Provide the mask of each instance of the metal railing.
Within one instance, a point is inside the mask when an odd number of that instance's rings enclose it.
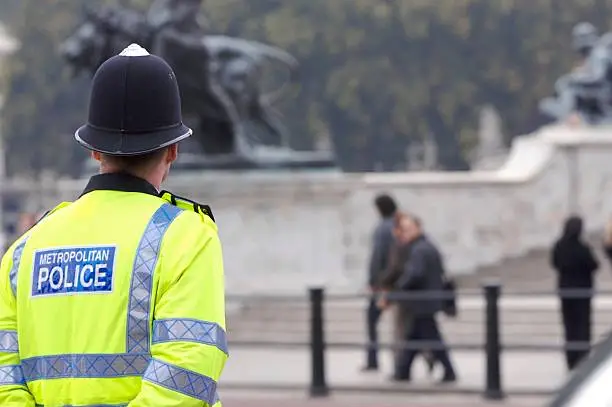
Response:
[[[557,312],[558,298],[591,298],[595,293],[591,290],[534,291],[504,292],[502,298],[502,287],[495,282],[483,286],[481,290],[459,290],[455,292],[416,292],[392,294],[388,299],[395,301],[455,300],[475,303],[468,316],[462,316],[463,308],[459,308],[460,316],[454,321],[448,318],[443,325],[451,324],[460,333],[464,331],[469,340],[460,340],[460,334],[445,343],[426,341],[380,342],[375,346],[379,350],[423,349],[434,350],[443,348],[462,351],[481,352],[485,359],[484,386],[480,391],[485,398],[493,400],[503,399],[508,392],[504,390],[501,359],[504,353],[514,351],[539,353],[545,351],[590,350],[589,344],[580,342],[564,343],[559,336],[561,331],[560,322],[551,320],[550,312]],[[346,307],[351,309],[352,314],[332,309],[332,307],[342,309],[344,304],[364,304],[369,297],[353,295],[326,295],[324,288],[311,288],[306,296],[292,296],[234,298],[247,304],[243,319],[234,322],[241,332],[258,332],[256,340],[245,334],[232,337],[232,318],[228,318],[230,326],[230,347],[286,348],[308,350],[310,362],[310,382],[308,391],[312,397],[326,397],[335,387],[328,382],[326,361],[331,350],[365,350],[371,345],[365,340],[365,332],[360,331],[366,323],[362,318],[355,319],[356,315],[363,316],[362,308]],[[527,306],[512,310],[515,320],[501,322],[501,303],[507,295],[520,304],[523,298],[540,299],[544,297],[555,300],[555,306],[541,315]],[[512,334],[532,325],[538,325],[545,331],[544,340],[527,340],[519,334]],[[269,336],[261,338],[262,320],[268,325],[264,329]],[[249,315],[249,305],[254,311],[254,315]],[[520,340],[507,340],[510,335]],[[502,332],[505,327],[514,328],[506,330],[511,332]],[[531,321],[525,322],[524,317],[530,317]],[[364,338],[361,342],[354,338]],[[251,327],[251,323],[260,325]]]

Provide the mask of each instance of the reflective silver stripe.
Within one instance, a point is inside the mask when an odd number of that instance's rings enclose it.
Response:
[[[130,376],[140,376],[146,371],[150,356],[146,354],[66,354],[22,359],[23,374],[27,382],[46,379],[69,378],[112,378]]]
[[[19,349],[18,344],[18,339],[16,331],[4,330],[0,330],[0,352],[9,353],[17,353]]]
[[[153,215],[145,230],[138,247],[133,267],[128,310],[126,340],[126,353],[144,353],[149,352],[150,309],[153,275],[156,265],[163,236],[172,222],[182,210],[170,204],[163,204]]]
[[[17,289],[17,282],[18,272],[22,256],[23,250],[27,242],[27,238],[26,238],[18,244],[15,248],[13,253],[12,262],[13,263],[9,273],[9,277],[12,290],[14,295],[16,295]]]
[[[195,342],[215,346],[227,354],[228,353],[226,332],[218,324],[192,319],[163,319],[153,321],[153,331],[152,344],[174,341],[182,341]]]
[[[217,383],[213,379],[203,375],[171,365],[156,359],[152,359],[142,379],[176,392],[187,395],[212,405],[215,404]]]
[[[9,365],[7,366],[0,366],[0,385],[25,385],[24,376],[22,368],[20,365]]]

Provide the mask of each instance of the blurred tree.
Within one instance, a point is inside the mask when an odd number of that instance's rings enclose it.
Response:
[[[505,134],[516,135],[531,131],[545,122],[537,110],[538,99],[551,93],[554,80],[573,65],[574,58],[569,43],[572,26],[581,20],[591,21],[604,31],[608,29],[612,0],[566,0],[561,8],[555,0],[519,1],[515,0],[206,0],[204,10],[214,32],[249,38],[278,45],[293,53],[301,61],[301,84],[287,98],[281,109],[293,132],[292,146],[302,149],[309,148],[330,134],[343,168],[350,171],[405,168],[406,150],[412,141],[431,137],[436,141],[442,166],[448,169],[467,169],[464,155],[476,140],[479,108],[490,103],[501,113]],[[25,45],[11,63],[11,89],[7,108],[6,127],[11,155],[8,165],[16,172],[47,165],[69,173],[84,155],[68,136],[85,117],[84,103],[88,78],[73,81],[56,51],[58,44],[79,21],[79,2],[64,0],[22,0],[21,13],[14,28]],[[145,9],[149,0],[131,0],[122,3]],[[113,2],[99,0],[97,4]]]
[[[19,5],[20,7],[21,0],[3,0],[0,4],[0,21],[6,24],[11,22],[16,16],[19,10]]]
[[[35,174],[42,168],[48,167],[63,172],[75,171],[79,151],[75,146],[69,135],[83,118],[83,100],[85,100],[85,86],[74,86],[68,70],[56,52],[57,46],[74,24],[74,16],[78,14],[78,3],[70,0],[44,1],[36,0],[21,0],[20,16],[11,23],[13,32],[20,38],[22,46],[9,62],[10,78],[4,115],[5,133],[10,153],[7,158],[9,170]],[[77,81],[84,85],[87,81]]]

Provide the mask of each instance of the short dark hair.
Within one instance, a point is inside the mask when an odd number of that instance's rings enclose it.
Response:
[[[375,204],[380,214],[384,218],[388,218],[393,216],[397,210],[397,206],[394,199],[390,196],[386,194],[380,194],[375,199]]]
[[[152,152],[140,155],[128,156],[117,156],[105,154],[102,154],[102,162],[110,165],[120,170],[127,172],[137,172],[148,169],[159,162],[167,149],[163,148]]]

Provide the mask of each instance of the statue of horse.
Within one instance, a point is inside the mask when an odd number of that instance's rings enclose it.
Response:
[[[261,87],[263,69],[269,61],[279,62],[289,70],[289,80],[295,80],[298,63],[291,55],[281,49],[253,41],[223,36],[203,36],[200,49],[189,49],[176,46],[170,48],[169,55],[162,55],[174,69],[181,89],[184,115],[195,120],[194,133],[205,154],[213,156],[222,155],[232,155],[248,158],[256,145],[282,146],[286,144],[286,131],[271,106],[284,93],[284,86],[272,92],[264,93]],[[151,45],[152,32],[144,16],[139,11],[109,7],[96,10],[86,9],[84,21],[60,46],[61,55],[74,69],[75,75],[86,71],[92,75],[105,60],[117,54],[129,44],[135,42],[147,47]]]

